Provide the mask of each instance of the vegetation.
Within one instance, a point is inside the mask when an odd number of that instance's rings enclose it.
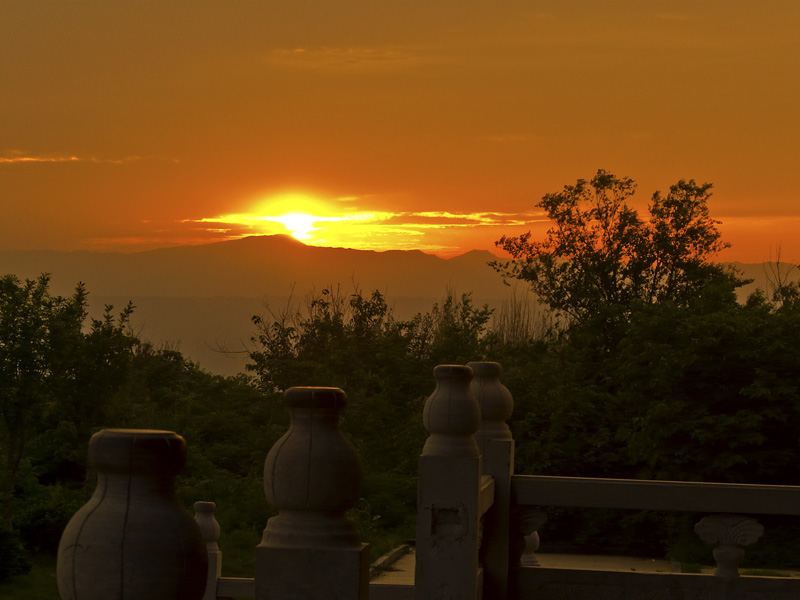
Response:
[[[601,169],[590,182],[580,179],[574,186],[566,185],[561,193],[546,194],[539,203],[553,224],[543,241],[532,241],[530,232],[516,237],[502,237],[496,244],[511,255],[512,261],[497,261],[494,266],[504,275],[528,281],[539,298],[554,310],[569,317],[570,321],[581,323],[601,315],[608,317],[628,315],[637,305],[670,302],[680,306],[694,305],[711,285],[732,288],[741,283],[732,273],[709,261],[714,254],[726,247],[707,206],[711,185],[682,180],[671,187],[666,197],[654,192],[649,209],[649,221],[643,221],[635,210],[625,203],[635,190],[635,184],[630,178],[619,178]]]
[[[413,520],[415,512],[417,458],[425,440],[422,418],[423,401],[432,391],[432,370],[437,363],[463,364],[479,354],[484,333],[491,314],[488,309],[475,307],[468,294],[457,298],[452,293],[428,312],[407,320],[396,320],[380,292],[376,291],[366,298],[358,289],[348,297],[337,288],[323,290],[309,298],[304,309],[292,306],[268,319],[254,317],[258,334],[253,339],[250,368],[256,375],[255,383],[274,406],[279,403],[281,391],[294,384],[335,386],[345,390],[348,396],[348,407],[343,416],[343,429],[356,445],[365,468],[365,499],[358,512],[364,524],[382,531],[403,531],[406,537],[413,537]]]
[[[498,241],[513,259],[496,266],[505,276],[530,286],[549,311],[530,303],[522,291],[496,313],[452,292],[426,312],[404,321],[395,317],[382,294],[329,288],[276,312],[255,318],[248,373],[229,378],[210,374],[171,347],[154,347],[130,331],[132,304],[115,314],[112,306],[97,320],[87,319],[87,291],[80,284],[71,298],[52,297],[47,276],[27,282],[10,275],[0,278],[0,510],[0,580],[42,565],[55,552],[62,527],[91,491],[84,458],[90,434],[106,426],[176,430],[188,440],[190,458],[177,490],[186,506],[200,499],[217,501],[227,575],[243,576],[252,571],[252,548],[271,513],[263,498],[261,469],[267,452],[289,424],[280,391],[295,384],[341,386],[349,397],[341,428],[358,449],[364,463],[366,488],[352,515],[379,553],[388,545],[413,536],[417,459],[425,437],[420,414],[433,385],[433,366],[488,358],[504,364],[504,381],[516,398],[511,425],[516,439],[518,473],[793,484],[800,481],[797,447],[800,431],[800,289],[777,269],[771,287],[738,304],[734,292],[742,280],[712,258],[724,245],[707,207],[711,186],[681,181],[665,196],[654,194],[646,221],[627,205],[634,183],[601,171],[593,178],[544,197],[540,204],[554,223],[544,241],[532,241],[530,234]],[[637,552],[667,552],[684,563],[707,561],[708,553],[691,531],[694,515],[553,510],[542,540]],[[787,568],[797,555],[797,527],[769,528],[751,556],[766,566]]]
[[[561,475],[786,484],[800,482],[796,461],[800,416],[800,352],[795,341],[800,333],[800,307],[796,285],[779,276],[773,289],[753,295],[745,304],[737,303],[734,290],[742,281],[728,269],[711,261],[713,252],[724,247],[706,206],[710,186],[680,181],[665,199],[655,193],[647,224],[625,202],[634,184],[601,171],[589,184],[582,180],[558,194],[546,195],[540,204],[554,223],[544,242],[531,242],[528,235],[498,241],[515,259],[495,266],[506,275],[529,282],[540,298],[563,316],[547,337],[524,345],[504,345],[491,352],[506,368],[505,382],[515,393],[514,429],[519,472]],[[594,531],[594,543],[619,548],[656,550],[665,546],[680,550],[691,516],[583,512],[574,514],[571,530],[550,530],[545,537],[576,540]]]

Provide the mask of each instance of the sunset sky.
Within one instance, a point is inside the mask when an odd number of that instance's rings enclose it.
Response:
[[[638,181],[637,207],[644,210],[651,195],[683,178],[715,184],[710,210],[733,247],[720,258],[757,263],[771,258],[780,245],[783,259],[800,262],[800,34],[800,1],[686,0],[536,0],[493,2],[482,0],[259,1],[55,2],[8,0],[0,4],[0,249],[134,250],[224,240],[252,234],[291,233],[306,243],[370,249],[418,249],[448,257],[474,248],[491,250],[501,234],[544,233],[546,222],[534,205],[541,196],[603,169]]]

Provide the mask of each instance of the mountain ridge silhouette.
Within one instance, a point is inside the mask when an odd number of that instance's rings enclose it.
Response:
[[[303,305],[308,295],[336,285],[345,296],[359,290],[365,295],[377,290],[383,293],[397,318],[405,319],[429,310],[449,293],[471,293],[474,304],[499,308],[513,291],[487,263],[498,257],[486,250],[472,250],[448,259],[415,250],[376,251],[308,246],[286,235],[250,237],[208,244],[162,248],[132,253],[46,250],[0,251],[0,275],[12,274],[22,279],[33,279],[46,272],[51,274],[51,292],[62,296],[70,295],[79,281],[89,290],[90,315],[98,317],[107,303],[120,308],[131,300],[136,306],[132,324],[141,337],[156,344],[169,343],[210,371],[225,375],[243,371],[250,337],[256,332],[250,317],[284,309],[291,300],[297,306]],[[757,287],[767,288],[767,263],[731,263],[754,282],[741,289],[738,298],[743,299]],[[240,352],[230,355],[218,351],[219,347]],[[796,280],[800,272],[795,268],[791,277]]]

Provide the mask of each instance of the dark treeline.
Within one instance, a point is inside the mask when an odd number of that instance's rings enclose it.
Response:
[[[281,390],[294,385],[341,386],[349,397],[341,428],[359,450],[365,469],[364,497],[354,513],[364,537],[382,547],[413,535],[417,458],[426,436],[421,424],[422,404],[433,388],[432,370],[436,364],[495,359],[504,366],[503,380],[515,397],[512,427],[517,443],[518,473],[783,484],[800,485],[800,294],[797,286],[778,276],[771,287],[739,304],[734,291],[743,283],[736,274],[711,260],[724,245],[706,207],[711,186],[679,181],[666,196],[653,195],[647,221],[626,205],[634,183],[600,171],[595,178],[546,196],[540,204],[554,223],[543,242],[533,242],[528,235],[499,241],[513,258],[495,268],[529,288],[495,311],[474,305],[470,295],[448,294],[440,303],[408,320],[396,319],[383,294],[328,288],[292,306],[254,318],[249,372],[232,378],[210,374],[172,348],[152,346],[131,331],[132,305],[96,320],[87,318],[87,291],[80,284],[71,298],[51,297],[47,277],[23,282],[11,275],[0,278],[0,476],[0,578],[24,571],[31,556],[55,552],[62,527],[94,487],[84,459],[89,436],[104,426],[176,430],[189,442],[189,460],[177,492],[187,507],[198,500],[216,501],[225,541],[249,555],[271,513],[262,492],[262,465],[269,448],[286,430],[289,418],[281,403]],[[542,536],[545,545],[667,554],[678,560],[696,561],[709,553],[692,534],[693,515],[552,510]],[[770,530],[747,558],[783,566],[800,552],[786,549],[798,536],[787,526]]]

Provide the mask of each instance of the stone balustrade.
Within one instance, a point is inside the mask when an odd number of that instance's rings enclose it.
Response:
[[[513,475],[514,442],[507,422],[514,408],[511,394],[500,381],[500,364],[474,361],[466,365],[439,365],[434,371],[437,386],[425,402],[423,421],[429,434],[419,459],[419,477],[415,585],[382,591],[373,598],[459,599],[547,598],[648,598],[661,597],[746,599],[787,598],[800,595],[800,581],[761,581],[737,576],[746,547],[760,538],[764,528],[747,514],[800,514],[800,487],[530,476]],[[306,387],[288,389],[283,396],[291,418],[291,426],[270,451],[264,464],[264,496],[279,512],[268,521],[256,553],[255,578],[222,578],[220,535],[213,502],[196,502],[194,521],[174,498],[174,478],[185,462],[185,442],[176,433],[144,430],[102,430],[91,439],[88,461],[98,474],[97,488],[88,503],[76,513],[64,531],[59,549],[58,584],[62,600],[97,600],[139,598],[150,600],[222,600],[233,597],[278,600],[300,598],[366,600],[370,594],[368,550],[346,513],[359,500],[362,475],[358,455],[337,427],[347,401],[341,389]],[[535,553],[547,506],[674,510],[708,513],[696,526],[697,535],[713,546],[717,577],[573,571],[538,567]]]
[[[512,479],[512,504],[516,522],[512,526],[519,539],[511,544],[515,552],[510,564],[533,565],[537,561],[528,554],[520,561],[525,544],[522,535],[531,537],[547,519],[541,507],[581,507],[692,512],[710,513],[697,523],[695,530],[702,540],[714,546],[713,555],[717,565],[713,584],[707,577],[658,576],[648,573],[649,583],[638,581],[643,574],[618,574],[613,578],[575,571],[570,582],[552,573],[556,570],[541,570],[540,576],[529,569],[519,569],[517,573],[519,590],[534,597],[549,598],[548,588],[553,594],[567,594],[575,598],[591,598],[606,594],[611,597],[621,589],[630,587],[630,598],[651,598],[658,587],[665,594],[677,594],[684,598],[786,598],[800,595],[800,581],[789,579],[758,582],[748,578],[739,579],[738,567],[745,556],[745,548],[754,543],[762,536],[764,529],[750,514],[800,515],[800,487],[788,486],[560,477],[515,475]]]

